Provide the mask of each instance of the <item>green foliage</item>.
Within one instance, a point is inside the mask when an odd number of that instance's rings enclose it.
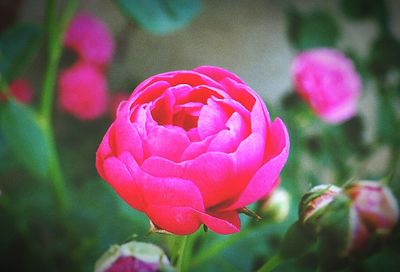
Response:
[[[40,34],[40,30],[37,26],[30,24],[17,24],[0,35],[0,79],[3,81],[9,82],[17,76],[26,65],[32,57],[37,48]]]
[[[379,17],[382,12],[386,12],[386,8],[385,5],[384,0],[340,0],[340,6],[344,14],[351,19],[358,20],[369,18],[375,18]]]
[[[287,29],[289,40],[294,48],[300,50],[304,50],[316,47],[334,47],[337,43],[340,37],[340,30],[338,25],[334,18],[330,13],[320,10],[316,10],[309,13],[302,14],[294,8],[292,8],[287,12],[288,22],[288,29]]]
[[[400,42],[396,38],[391,35],[387,34],[381,34],[374,40],[371,46],[369,54],[368,67],[370,72],[376,77],[381,78],[387,74],[391,69],[400,69]]]
[[[139,26],[153,34],[166,34],[175,31],[184,27],[200,12],[201,6],[201,0],[193,0],[189,1],[185,0],[167,0],[163,1],[155,0],[117,0],[114,2],[127,17],[137,22]]]
[[[17,159],[32,173],[39,178],[43,178],[47,177],[50,158],[50,147],[47,135],[45,133],[44,129],[39,122],[37,117],[33,111],[26,106],[12,100],[10,100],[0,105],[0,122],[1,130],[7,145],[14,154]]]

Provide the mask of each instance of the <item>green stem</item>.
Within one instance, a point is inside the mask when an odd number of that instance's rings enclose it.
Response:
[[[44,122],[46,134],[50,143],[51,161],[49,167],[50,178],[53,189],[59,208],[62,213],[68,210],[69,202],[69,197],[66,185],[62,174],[56,146],[51,117],[54,97],[56,76],[58,71],[58,67],[62,51],[62,41],[65,29],[76,8],[77,0],[69,0],[66,4],[65,10],[62,15],[60,23],[57,22],[57,9],[55,0],[48,0],[47,2],[46,23],[45,21],[48,37],[47,41],[48,51],[48,56],[47,67],[43,83],[40,112]]]
[[[281,262],[282,261],[281,257],[277,254],[271,258],[261,267],[256,271],[259,272],[270,272],[274,270]]]
[[[173,265],[179,270],[177,271],[183,272],[187,270],[185,269],[184,271],[184,267],[183,264],[185,263],[184,258],[185,260],[185,252],[186,246],[188,242],[188,237],[190,236],[176,236],[175,235],[174,240],[172,255],[171,260]]]

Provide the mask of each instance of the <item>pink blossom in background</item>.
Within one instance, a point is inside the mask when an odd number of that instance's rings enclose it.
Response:
[[[94,119],[102,115],[107,109],[107,85],[105,76],[98,68],[88,63],[83,63],[79,62],[61,72],[59,76],[58,84],[59,90],[59,104],[62,109],[78,118],[83,120],[90,119]]]
[[[111,99],[110,108],[112,118],[114,118],[116,117],[116,113],[119,105],[122,101],[126,100],[129,98],[129,94],[125,92],[118,92],[114,94]]]
[[[343,53],[335,49],[322,48],[313,49],[300,53],[294,60],[291,68],[292,76],[296,90],[310,106],[313,110],[320,118],[329,123],[340,123],[352,117],[356,114],[357,106],[357,101],[360,94],[361,86],[361,82],[360,77],[356,71],[351,60],[346,57]]]
[[[289,140],[285,124],[278,118],[271,120],[267,109],[261,98],[244,82],[236,75],[219,67],[203,66],[190,70],[174,71],[153,76],[141,83],[133,92],[129,99],[120,104],[116,118],[106,133],[98,149],[96,156],[96,166],[99,173],[130,206],[145,213],[156,227],[180,235],[194,233],[202,223],[216,233],[227,234],[238,232],[240,228],[239,209],[256,201],[267,195],[275,188],[278,177],[287,159],[289,150]]]
[[[12,96],[18,101],[26,104],[32,102],[33,96],[33,90],[31,85],[26,79],[22,78],[17,78],[19,79],[16,79],[10,84],[9,89]],[[4,95],[0,94],[0,100],[5,100],[5,99]]]
[[[66,32],[64,39],[64,45],[76,51],[82,61],[93,63],[102,67],[110,62],[114,52],[114,40],[106,24],[94,16],[86,13],[78,13],[72,20]]]

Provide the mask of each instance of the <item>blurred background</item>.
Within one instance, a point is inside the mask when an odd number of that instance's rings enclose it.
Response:
[[[106,73],[109,96],[121,92],[130,93],[138,83],[152,75],[166,71],[190,69],[205,64],[220,66],[236,73],[263,97],[273,117],[281,116],[289,128],[292,147],[289,161],[282,174],[282,187],[290,194],[289,212],[284,221],[263,220],[260,224],[243,217],[243,225],[250,229],[239,236],[233,235],[228,238],[207,233],[197,249],[211,248],[212,254],[204,254],[193,261],[192,271],[252,271],[277,251],[282,234],[297,217],[297,206],[301,195],[312,185],[323,183],[343,184],[351,178],[378,179],[392,173],[397,179],[390,184],[398,198],[400,192],[398,173],[400,94],[400,3],[396,0],[379,1],[345,0],[316,1],[219,0],[187,1],[182,11],[178,9],[180,2],[166,13],[157,1],[148,1],[148,5],[141,12],[149,17],[141,16],[129,9],[129,1],[111,1],[87,0],[78,2],[77,12],[89,12],[107,25],[115,41],[115,53]],[[61,169],[70,192],[73,206],[66,216],[59,216],[48,182],[29,173],[0,134],[0,271],[91,271],[95,260],[112,244],[125,242],[134,232],[141,239],[167,245],[163,236],[143,238],[149,227],[146,217],[128,207],[98,175],[95,166],[95,152],[106,130],[112,121],[111,110],[96,120],[82,121],[60,110],[55,102],[53,117],[55,140],[60,158]],[[321,46],[339,48],[353,60],[363,79],[362,95],[358,104],[358,116],[343,124],[330,127],[316,119],[294,95],[290,69],[293,58],[302,50]],[[35,51],[29,61],[19,73],[31,82],[34,92],[33,109],[39,105],[40,93],[47,66],[46,39],[42,31],[46,15],[46,1],[28,0],[0,0],[0,35],[15,24],[23,22],[38,27],[38,36],[35,40]],[[399,256],[399,232],[397,228],[391,248],[376,258],[371,258],[365,266],[356,265],[357,271],[372,271],[379,267],[383,271],[393,271],[394,263]],[[286,264],[278,271],[315,271],[315,253],[302,260]],[[59,69],[63,70],[76,61],[76,55],[68,49],[62,53]],[[390,107],[380,102],[378,88],[382,78],[387,84]],[[324,141],[324,134],[333,128],[341,133],[336,139]],[[67,1],[57,1],[57,6],[61,12]],[[165,21],[154,9],[170,15]],[[55,94],[57,102],[57,84]]]

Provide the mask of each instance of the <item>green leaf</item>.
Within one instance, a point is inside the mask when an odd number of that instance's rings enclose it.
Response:
[[[17,24],[0,35],[0,79],[8,82],[12,81],[22,70],[32,57],[38,45],[40,31],[37,26],[29,24]]]
[[[288,37],[293,47],[299,50],[303,50],[318,47],[334,47],[337,43],[340,37],[340,30],[333,16],[328,12],[316,10],[306,14],[302,14],[293,8],[292,8],[287,12],[288,28]]]
[[[137,22],[138,25],[147,31],[154,34],[166,34],[177,30],[184,27],[200,12],[201,6],[201,0],[122,0],[116,0],[114,2],[127,17]]]
[[[39,178],[44,178],[47,176],[50,159],[50,146],[43,128],[39,123],[33,111],[28,107],[11,100],[0,105],[0,127],[6,142],[8,146],[18,160],[30,171]]]

